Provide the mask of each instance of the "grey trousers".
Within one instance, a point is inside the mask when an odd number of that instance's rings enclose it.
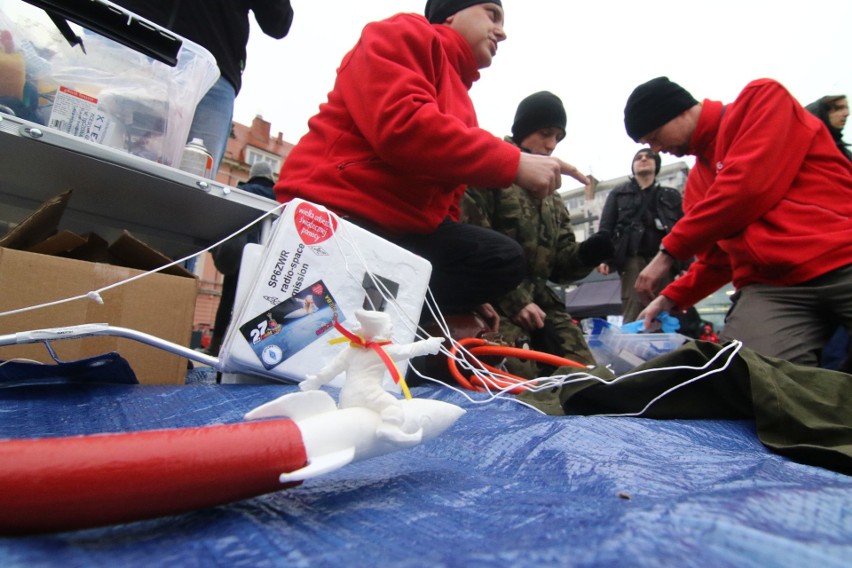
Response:
[[[740,339],[745,346],[763,355],[782,359],[803,365],[817,366],[822,349],[831,337],[838,325],[842,325],[852,334],[852,265],[835,270],[804,283],[792,286],[777,286],[765,284],[754,284],[741,288],[733,298],[734,304],[728,312],[720,338],[723,342],[733,339]]]

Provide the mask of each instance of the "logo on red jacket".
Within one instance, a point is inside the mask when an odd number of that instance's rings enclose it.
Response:
[[[328,211],[317,207],[308,203],[300,203],[295,211],[294,220],[295,226],[300,238],[305,244],[311,246],[329,239],[337,229],[337,219]]]

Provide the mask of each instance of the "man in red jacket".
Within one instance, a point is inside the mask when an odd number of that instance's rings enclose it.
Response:
[[[275,191],[282,203],[297,197],[322,205],[431,262],[433,270],[429,288],[444,311],[464,311],[488,302],[515,287],[524,275],[524,252],[512,239],[487,229],[458,223],[460,201],[466,186],[505,187],[515,182],[544,197],[560,187],[562,173],[586,183],[586,178],[572,166],[556,158],[521,153],[518,148],[478,127],[476,114],[468,92],[482,68],[488,67],[506,35],[503,28],[504,16],[501,1],[461,0],[428,0],[425,15],[401,14],[366,25],[356,46],[343,59],[327,101],[309,122],[309,132],[298,142],[285,161]]]
[[[697,158],[686,185],[683,202],[685,215],[662,241],[661,250],[636,280],[636,290],[651,297],[654,285],[675,261],[697,256],[686,275],[666,287],[640,315],[649,330],[660,311],[689,307],[731,280],[737,289],[720,340],[738,339],[759,353],[807,365],[817,365],[819,353],[838,324],[852,330],[852,165],[838,149],[827,129],[798,103],[782,85],[766,78],[750,82],[732,104],[705,99],[701,104],[681,87],[663,76],[638,86],[628,99],[625,109],[625,127],[632,139],[676,156],[691,154]]]

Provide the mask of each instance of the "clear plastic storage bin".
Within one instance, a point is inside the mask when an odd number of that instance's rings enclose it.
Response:
[[[215,60],[205,48],[184,39],[174,68],[69,21],[72,30],[82,39],[84,48],[70,45],[44,11],[20,0],[0,0],[0,111],[86,139],[94,143],[107,145],[159,163],[177,167],[197,104],[220,75]]]
[[[602,320],[596,320],[595,325],[587,339],[590,348],[598,364],[610,367],[616,375],[627,373],[637,366],[647,361],[678,348],[690,338],[677,333],[624,333],[617,327],[613,326]]]

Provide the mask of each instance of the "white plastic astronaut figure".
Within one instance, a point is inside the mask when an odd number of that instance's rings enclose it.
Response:
[[[405,416],[401,400],[385,390],[382,385],[386,365],[380,356],[369,344],[378,344],[393,362],[418,356],[437,353],[444,338],[434,337],[403,345],[390,343],[392,325],[389,315],[383,312],[363,310],[355,310],[355,317],[361,326],[355,332],[364,341],[364,346],[353,343],[315,375],[309,375],[300,385],[301,390],[306,391],[318,389],[330,381],[341,372],[345,371],[345,382],[339,392],[338,408],[365,407],[379,414],[383,422],[382,435],[397,440],[420,438],[421,432],[405,432],[401,429]]]

